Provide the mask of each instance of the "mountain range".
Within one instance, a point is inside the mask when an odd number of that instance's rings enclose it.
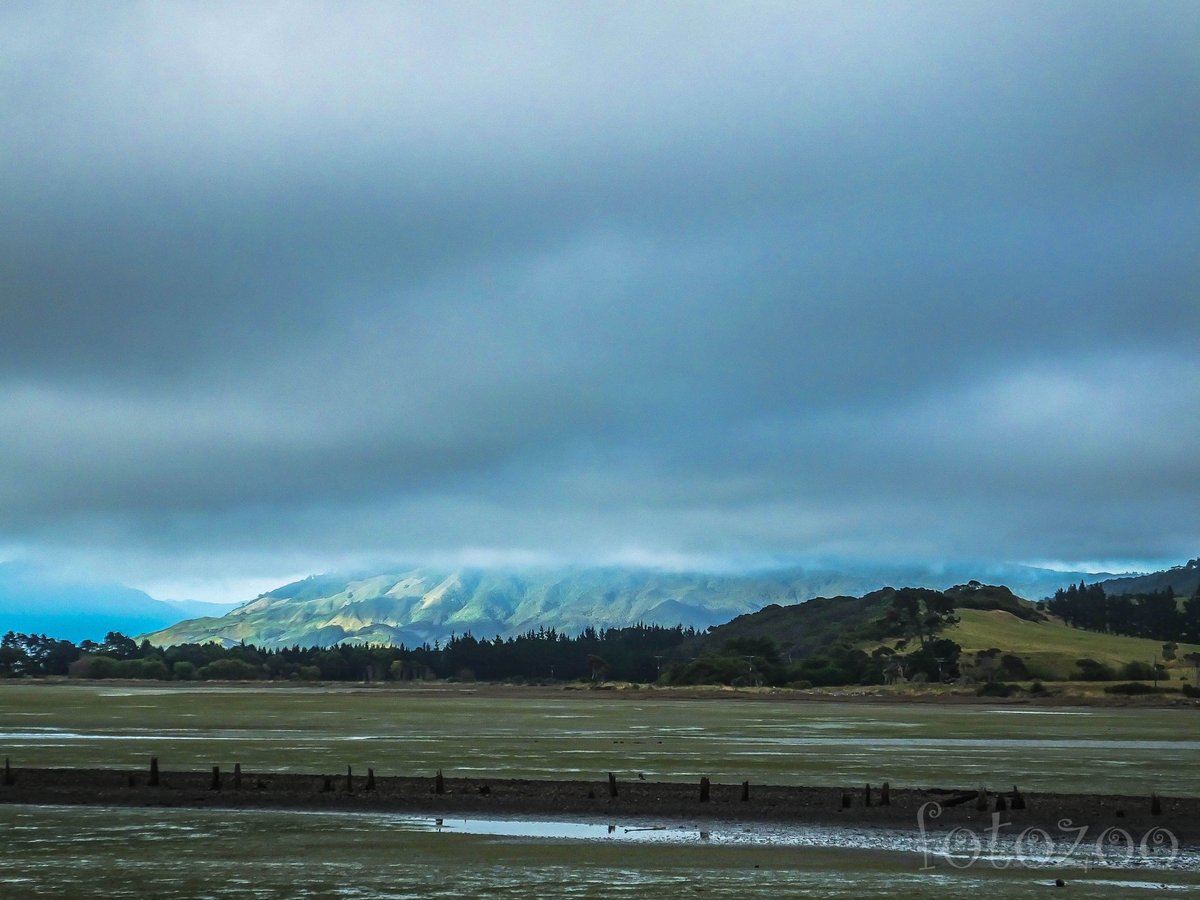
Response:
[[[570,568],[512,571],[484,569],[399,568],[391,572],[318,575],[281,587],[239,605],[154,599],[146,592],[115,583],[94,582],[19,562],[0,563],[0,631],[39,633],[72,640],[100,640],[111,630],[139,636],[161,645],[214,641],[228,645],[244,641],[264,646],[326,646],[341,642],[418,646],[469,632],[478,637],[510,636],[545,627],[574,635],[586,627],[618,627],[639,623],[690,627],[702,631],[772,604],[787,606],[817,597],[860,596],[886,586],[916,586],[943,589],[975,579],[1009,586],[1019,596],[1038,600],[1073,582],[1101,583],[1109,595],[1173,587],[1177,595],[1190,596],[1200,584],[1200,558],[1161,572],[1122,576],[1011,565],[887,566],[840,568],[795,567],[736,574],[677,572],[628,568]]]
[[[1070,582],[1098,577],[1088,573],[1050,571],[1026,566],[948,567],[933,569],[914,567],[847,571],[794,568],[743,574],[722,574],[615,568],[584,568],[520,571],[414,568],[379,574],[313,576],[265,593],[222,616],[192,619],[145,635],[155,645],[216,641],[226,645],[244,642],[266,647],[327,646],[341,642],[417,646],[468,633],[480,638],[505,637],[545,628],[573,635],[587,627],[619,627],[638,623],[706,629],[771,604],[787,606],[821,596],[860,595],[887,585],[921,586],[941,589],[979,577],[1006,583],[1022,596],[1040,598]]]

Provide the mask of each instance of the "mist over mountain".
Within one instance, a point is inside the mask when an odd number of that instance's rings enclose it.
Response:
[[[146,635],[153,643],[162,645],[214,641],[228,645],[243,641],[265,647],[330,645],[341,642],[418,646],[469,632],[480,638],[505,637],[543,628],[574,634],[587,627],[620,627],[638,623],[692,627],[701,630],[770,604],[790,605],[821,596],[860,595],[887,585],[944,588],[976,578],[1005,582],[1024,597],[1039,598],[1068,583],[1096,577],[1087,573],[1059,572],[1022,566],[913,566],[844,571],[828,569],[795,568],[740,574],[724,574],[607,568],[510,571],[468,568],[453,569],[415,568],[377,574],[313,576],[266,593],[222,616],[193,619]]]

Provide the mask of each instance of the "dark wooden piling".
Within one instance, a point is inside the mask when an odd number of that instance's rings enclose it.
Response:
[[[710,779],[706,776],[700,779],[699,801],[702,803],[707,803],[710,799]]]
[[[987,788],[981,787],[978,794],[975,807],[977,811],[985,811],[988,809]]]
[[[864,806],[869,807],[872,805],[872,792],[870,783],[866,783],[864,790]]]
[[[441,769],[436,771],[434,786],[434,793],[440,795],[445,793],[443,773]]]
[[[1151,815],[1158,816],[1162,814],[1161,802],[1157,794],[1155,793],[1151,795]]]
[[[741,797],[740,798],[741,802],[748,802],[750,798],[750,782],[746,780],[742,782]]]
[[[883,782],[880,793],[880,805],[885,806],[890,806],[890,787],[889,782]]]
[[[210,790],[215,791],[221,791],[221,783],[220,770],[219,766],[214,765],[212,768],[212,775],[211,779]]]
[[[160,785],[159,769],[157,757],[152,757],[150,761],[150,771],[148,785],[151,787],[156,787]]]
[[[348,765],[346,774],[345,789],[346,793],[353,793],[353,784],[352,767]]]
[[[1026,807],[1026,803],[1022,793],[1017,789],[1019,788],[1014,784],[1012,794],[1012,800],[1010,806],[1011,810],[1024,810]]]
[[[608,774],[608,789],[610,798],[614,798],[618,796],[617,783],[616,778],[614,773],[610,772]]]
[[[6,786],[13,786],[15,783],[15,779],[12,772],[9,757],[5,757],[5,761],[3,783]]]
[[[852,804],[852,800],[850,792],[843,792],[842,797],[841,803],[841,807],[844,809],[850,808]]]
[[[1003,794],[999,792],[996,796],[996,800],[994,808],[994,812],[1007,812],[1008,807]]]
[[[233,777],[235,790],[241,790],[242,776],[240,763],[235,763],[234,768],[234,773]]]
[[[373,768],[368,768],[367,778],[365,788],[366,791],[374,791],[376,788],[374,771]]]

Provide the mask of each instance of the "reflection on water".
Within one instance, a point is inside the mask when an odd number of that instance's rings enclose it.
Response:
[[[520,818],[456,818],[348,813],[344,815],[378,822],[382,827],[472,835],[577,841],[598,841],[684,845],[706,843],[734,847],[823,848],[913,854],[961,862],[976,857],[990,863],[1011,864],[1026,860],[1048,867],[1085,864],[1090,867],[1200,871],[1200,852],[1186,848],[1137,846],[1115,848],[1080,839],[1073,832],[1059,834],[1057,844],[1033,848],[1022,844],[1017,834],[978,834],[980,845],[957,843],[942,832],[926,834],[902,829],[783,825],[772,823],[686,825],[679,823],[639,824],[597,823],[563,819],[539,820]]]

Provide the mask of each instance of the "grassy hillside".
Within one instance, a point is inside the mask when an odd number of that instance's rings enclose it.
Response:
[[[1013,595],[1007,588],[973,583],[950,588],[941,595],[951,602],[959,621],[936,634],[962,647],[961,671],[981,678],[977,653],[995,649],[1023,664],[1006,665],[992,677],[1015,679],[1072,680],[1083,676],[1078,661],[1089,659],[1119,675],[1126,664],[1137,663],[1148,669],[1155,661],[1166,664],[1171,681],[1195,678],[1193,666],[1182,659],[1187,653],[1200,652],[1200,646],[1180,644],[1174,661],[1164,660],[1162,641],[1099,633],[1070,626],[1037,610],[1036,606]],[[882,646],[909,654],[921,646],[911,634],[901,641],[887,620],[898,592],[889,588],[860,597],[819,598],[794,606],[769,606],[753,614],[744,615],[683,645],[682,658],[721,653],[726,644],[767,639],[778,647],[782,663],[791,664],[809,657],[823,657],[838,653],[836,647],[851,644],[870,655]]]
[[[1098,633],[1071,627],[1056,619],[1037,622],[1025,620],[1001,610],[958,609],[960,623],[945,630],[944,636],[956,642],[967,652],[998,648],[1021,657],[1036,677],[1062,679],[1073,677],[1077,659],[1090,658],[1115,668],[1134,660],[1150,664],[1155,659],[1162,661],[1162,643],[1154,640]],[[1173,679],[1192,670],[1191,665],[1177,661],[1167,664]],[[1200,646],[1181,644],[1177,652],[1179,659],[1189,652],[1200,652]]]
[[[719,651],[723,644],[731,640],[767,638],[773,641],[787,658],[801,658],[826,652],[837,643],[851,643],[873,648],[879,646],[879,623],[891,607],[897,591],[889,587],[858,597],[841,596],[816,598],[801,604],[786,606],[770,605],[754,613],[741,616],[702,635],[684,648],[693,653]],[[1018,621],[1024,618],[1043,618],[1034,605],[1015,596],[1005,587],[989,586],[974,582],[947,589],[944,593],[960,611],[974,613],[981,609],[1006,610],[1005,614]]]

